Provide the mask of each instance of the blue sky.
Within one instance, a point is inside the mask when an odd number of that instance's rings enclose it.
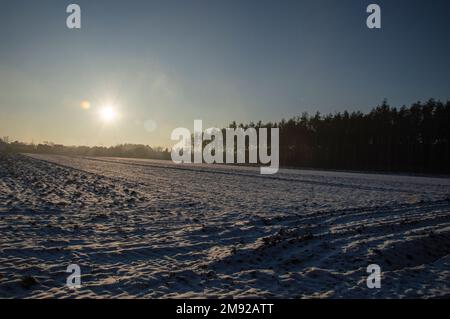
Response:
[[[450,1],[431,1],[321,0],[301,1],[205,0],[119,1],[115,0],[61,1],[0,0],[0,135],[30,142],[52,141],[65,144],[108,145],[126,142],[170,146],[170,131],[179,126],[192,128],[194,119],[203,119],[207,126],[223,126],[234,120],[240,122],[277,120],[308,112],[330,113],[347,109],[367,111],[385,98],[393,105],[397,106],[431,98],[446,100],[450,97]],[[67,30],[65,7],[71,3],[80,4],[82,11],[82,30]],[[366,26],[366,6],[375,2],[382,7],[382,30],[369,30]],[[114,123],[102,124],[96,111],[105,105],[113,105],[120,116]],[[85,111],[78,106],[83,99],[91,102],[91,108]]]

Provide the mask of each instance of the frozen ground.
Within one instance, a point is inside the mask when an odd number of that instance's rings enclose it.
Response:
[[[260,176],[257,169],[219,166],[180,166],[161,161],[103,158],[75,158],[45,155],[17,155],[0,161],[0,297],[148,298],[204,297],[239,298],[243,297],[332,298],[352,297],[367,298],[392,297],[450,297],[450,179],[290,170],[285,170],[274,176]],[[368,289],[366,285],[366,267],[373,263],[380,264],[382,272],[382,289]],[[66,287],[67,265],[80,264],[82,272],[82,287],[73,291]]]

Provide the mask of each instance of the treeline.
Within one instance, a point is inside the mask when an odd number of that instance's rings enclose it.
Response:
[[[400,108],[392,107],[385,101],[379,106],[364,114],[360,112],[344,112],[323,116],[319,113],[312,116],[305,113],[301,116],[275,123],[253,123],[236,125],[235,121],[229,126],[246,128],[251,127],[278,127],[280,131],[280,165],[285,166],[290,166],[332,169],[390,171],[425,173],[450,173],[450,100],[445,103],[431,99],[424,103],[418,102],[408,107],[404,106]]]
[[[153,148],[147,145],[135,144],[124,144],[108,147],[96,146],[92,147],[84,146],[66,146],[47,142],[35,145],[36,144],[28,144],[16,141],[11,143],[6,144],[6,149],[10,151],[22,153],[28,153],[49,154],[75,156],[88,156],[111,157],[141,158],[156,159],[169,159],[171,158],[169,150],[159,147]]]
[[[301,116],[275,123],[262,123],[262,122],[237,125],[234,121],[229,127],[240,127],[246,129],[253,126],[257,130],[262,127],[269,128],[276,127],[280,129],[280,164],[284,166],[332,169],[405,172],[450,174],[450,100],[445,103],[431,99],[425,103],[417,102],[408,107],[404,106],[400,108],[392,107],[385,101],[379,106],[367,113],[355,112],[343,112],[324,116],[318,113],[312,116],[305,113]],[[170,151],[159,147],[155,148],[145,145],[126,144],[108,147],[64,146],[51,143],[45,143],[36,145],[17,142],[9,143],[6,138],[0,145],[0,150],[6,148],[14,152],[91,156],[128,157],[158,159],[171,159]]]

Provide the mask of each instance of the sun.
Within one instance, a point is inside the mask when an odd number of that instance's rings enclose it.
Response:
[[[99,114],[100,118],[105,122],[109,123],[114,121],[117,117],[117,112],[110,106],[106,106],[101,109],[100,108]]]

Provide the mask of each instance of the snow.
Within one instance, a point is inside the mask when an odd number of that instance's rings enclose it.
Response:
[[[300,170],[282,170],[274,176],[260,175],[259,168],[218,165],[191,164],[179,165],[166,161],[107,158],[90,158],[49,155],[16,155],[0,158],[0,297],[7,298],[143,298],[217,297],[222,298],[353,298],[450,297],[450,178],[441,178]],[[79,264],[82,272],[82,287],[72,290],[66,286],[68,264]],[[381,289],[368,289],[366,267],[374,263],[380,265],[382,272]]]

